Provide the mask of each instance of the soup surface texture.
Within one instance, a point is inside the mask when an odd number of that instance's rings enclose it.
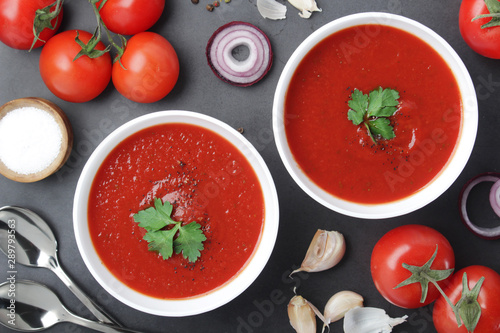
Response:
[[[227,140],[214,132],[194,125],[176,123],[158,125],[141,130],[124,140],[107,156],[97,173],[90,192],[88,209],[90,234],[95,248],[104,265],[122,282],[137,291],[156,298],[171,299],[194,297],[211,291],[226,283],[238,274],[250,259],[259,241],[264,222],[264,202],[262,189],[255,173],[245,156]],[[207,239],[197,261],[191,263],[180,254],[175,254],[165,261],[157,252],[148,251],[148,242],[142,239],[146,232],[134,222],[133,215],[139,211],[152,206],[156,197],[173,204],[172,219],[186,223],[197,222]]]
[[[347,201],[369,204],[384,203],[402,199],[424,188],[446,165],[454,151],[462,124],[462,101],[456,80],[449,67],[438,53],[421,39],[404,31],[384,25],[361,25],[343,30],[328,36],[311,50],[300,63],[291,80],[285,99],[285,130],[289,146],[296,161],[305,174],[322,189]],[[389,118],[395,134],[394,139],[381,139],[374,143],[363,124],[356,126],[347,117],[351,95],[356,88],[366,94],[379,87],[395,89],[400,93],[399,105],[395,114]]]

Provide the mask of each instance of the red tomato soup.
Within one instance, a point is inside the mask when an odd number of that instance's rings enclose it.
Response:
[[[135,133],[123,141],[107,156],[97,173],[90,192],[88,209],[90,234],[95,248],[105,266],[122,282],[137,291],[150,296],[165,299],[194,297],[212,291],[229,281],[238,274],[250,259],[259,241],[264,222],[264,202],[262,189],[255,173],[245,156],[227,140],[214,132],[194,125],[175,123],[154,126]],[[207,239],[200,257],[192,264],[180,254],[175,254],[165,261],[157,252],[148,251],[148,242],[142,239],[146,231],[135,222],[132,216],[139,211],[152,206],[155,197],[171,203],[174,207],[172,217],[175,221],[198,222]]]
[[[404,198],[420,190],[439,174],[454,152],[462,122],[462,102],[456,79],[448,66],[439,54],[425,42],[406,32],[392,27],[380,25],[362,25],[343,30],[327,37],[311,50],[301,62],[293,75],[285,99],[285,129],[288,143],[295,160],[312,181],[329,193],[348,201],[371,204],[391,202]],[[395,89],[400,93],[398,111],[389,118],[394,129],[395,139],[379,140],[377,145],[371,140],[364,125],[355,126],[347,117],[348,103],[355,88],[366,94],[379,87]]]

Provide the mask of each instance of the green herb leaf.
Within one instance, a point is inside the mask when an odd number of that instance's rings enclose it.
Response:
[[[161,230],[154,232],[149,232],[142,238],[148,242],[148,249],[151,251],[155,251],[159,253],[165,260],[170,258],[173,254],[173,248],[172,244],[174,243],[174,237],[179,228],[177,224],[174,228],[167,230]]]
[[[355,89],[351,96],[351,100],[348,101],[348,104],[351,109],[348,112],[348,119],[352,121],[356,125],[361,124],[364,120],[365,115],[367,111],[368,105],[368,95],[364,95],[362,92],[357,89]]]
[[[371,91],[368,95],[363,93],[357,89],[354,90],[348,103],[350,109],[347,114],[348,118],[355,125],[359,125],[363,123],[368,130],[368,134],[375,144],[378,138],[391,139],[395,137],[393,128],[388,117],[392,116],[397,110],[400,96],[398,92],[392,89],[379,87],[378,89]]]
[[[393,128],[390,124],[390,120],[387,118],[376,118],[368,121],[367,124],[372,135],[379,135],[386,139],[391,139],[395,137],[394,133]]]
[[[481,26],[482,29],[498,26],[500,26],[500,2],[497,0],[484,0],[485,3],[489,12],[489,14],[487,14],[479,15],[473,18],[472,21],[482,18],[492,18],[489,22],[482,25]]]
[[[179,228],[179,236],[175,239],[174,244],[175,251],[177,254],[182,252],[183,254],[189,261],[194,262],[201,255],[200,251],[203,250],[203,246],[202,242],[206,240],[206,238],[201,229],[201,227],[198,223],[192,222]]]
[[[173,255],[174,249],[177,254],[182,253],[184,257],[191,262],[195,262],[201,254],[200,251],[204,249],[203,242],[206,238],[201,229],[201,225],[195,222],[183,225],[181,221],[174,221],[171,217],[173,206],[166,200],[163,204],[160,198],[154,198],[154,206],[140,211],[133,216],[135,222],[139,223],[140,227],[144,228],[147,232],[143,239],[147,241],[149,250],[158,252],[165,260],[170,258]]]
[[[389,117],[393,115],[397,110],[396,106],[398,105],[399,93],[395,90],[390,89],[388,88],[384,89],[380,88],[369,93],[369,104],[367,112],[368,117]]]
[[[139,226],[145,229],[149,232],[159,230],[170,224],[177,223],[170,218],[173,208],[171,204],[167,200],[163,205],[161,199],[155,198],[154,202],[154,206],[141,211],[134,215],[134,221],[139,223]]]

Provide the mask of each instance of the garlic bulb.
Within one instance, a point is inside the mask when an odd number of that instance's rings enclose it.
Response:
[[[368,307],[359,307],[348,311],[345,315],[344,322],[344,333],[391,333],[393,327],[406,321],[407,315],[399,318],[390,318],[383,309]]]
[[[274,20],[285,19],[287,10],[286,6],[280,3],[275,0],[257,0],[257,8],[260,14],[265,18]]]
[[[317,11],[319,12],[323,11],[319,8],[318,8],[316,3],[315,0],[288,0],[292,5],[300,11],[299,16],[306,19],[310,17],[313,11]]]
[[[312,305],[305,299],[301,296],[295,295],[290,301],[288,305],[288,312],[290,323],[297,333],[316,333],[316,319],[314,311]]]
[[[325,320],[323,329],[331,323],[339,320],[343,318],[348,311],[357,307],[363,307],[363,302],[364,300],[362,296],[354,292],[350,291],[340,291],[333,295],[328,301],[325,307],[324,314],[324,318]]]
[[[336,231],[317,230],[309,247],[300,268],[293,271],[290,275],[300,271],[313,272],[319,272],[330,268],[336,265],[341,260],[345,253],[345,240],[342,234]]]

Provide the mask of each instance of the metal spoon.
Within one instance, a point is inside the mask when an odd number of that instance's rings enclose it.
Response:
[[[28,209],[10,206],[0,208],[0,250],[9,257],[9,252],[10,254],[15,246],[15,263],[35,267],[43,267],[52,270],[86,307],[101,321],[105,323],[122,326],[108,314],[85,294],[67,275],[62,269],[59,264],[57,256],[57,241],[53,233],[48,225],[39,215]]]
[[[138,332],[111,325],[93,321],[77,316],[67,310],[56,295],[50,289],[45,286],[31,281],[20,280],[16,281],[8,281],[0,284],[0,323],[5,326],[11,329],[21,331],[38,331],[46,329],[62,322],[68,322],[89,328],[98,331],[108,333],[140,333]]]

